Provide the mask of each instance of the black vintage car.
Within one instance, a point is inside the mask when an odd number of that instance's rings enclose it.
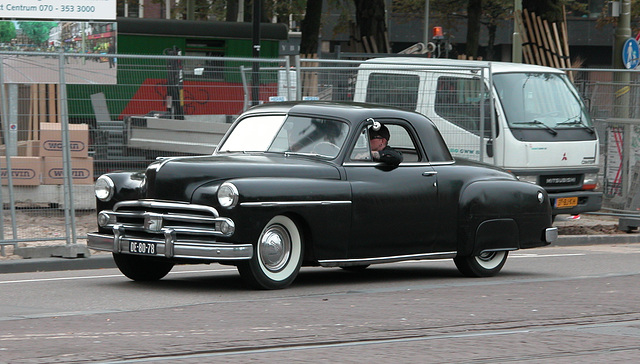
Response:
[[[545,191],[537,185],[519,181],[510,173],[481,164],[454,160],[434,124],[422,114],[375,105],[351,103],[303,102],[267,104],[250,109],[237,119],[212,155],[158,159],[143,172],[119,172],[102,175],[96,182],[98,232],[88,234],[88,247],[111,252],[122,274],[134,280],[159,280],[176,264],[217,262],[235,265],[243,279],[255,288],[272,289],[287,287],[295,279],[302,265],[362,269],[372,264],[407,260],[452,258],[462,274],[475,277],[492,276],[501,271],[509,251],[548,245],[557,238],[557,229],[552,227],[551,207]],[[375,161],[370,150],[370,134],[380,129],[382,124],[389,130],[389,145],[402,154],[402,162],[398,165]]]

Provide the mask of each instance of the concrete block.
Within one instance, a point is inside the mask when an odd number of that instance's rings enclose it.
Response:
[[[14,250],[14,254],[21,256],[26,259],[35,258],[48,258],[52,257],[71,258],[87,258],[91,255],[87,246],[83,244],[65,244],[67,245],[53,246],[42,246],[20,247],[16,247]]]

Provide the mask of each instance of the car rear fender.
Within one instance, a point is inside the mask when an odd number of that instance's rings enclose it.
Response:
[[[487,250],[514,250],[519,248],[519,242],[520,232],[517,220],[526,212],[528,205],[533,203],[533,197],[529,196],[533,191],[521,182],[509,180],[479,180],[466,186],[460,196],[460,201],[458,239],[458,255],[475,255]]]

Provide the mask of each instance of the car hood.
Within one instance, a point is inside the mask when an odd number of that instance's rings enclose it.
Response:
[[[188,201],[196,189],[206,183],[234,178],[262,177],[311,178],[322,179],[340,179],[340,173],[337,167],[327,161],[308,158],[292,156],[256,154],[246,154],[245,153],[191,157],[181,157],[162,159],[154,162],[146,169],[146,198],[182,201]]]

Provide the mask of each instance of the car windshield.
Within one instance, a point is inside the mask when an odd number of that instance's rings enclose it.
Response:
[[[329,119],[310,117],[275,115],[261,115],[248,117],[239,121],[223,144],[218,148],[218,152],[274,152],[292,154],[300,154],[334,158],[338,155],[348,134],[348,125],[343,122]]]
[[[564,74],[546,73],[511,73],[509,74],[497,74],[493,76],[493,81],[505,112],[508,123],[513,128],[537,128],[544,129],[552,133],[558,128],[592,128],[591,120],[578,96],[577,92]]]

